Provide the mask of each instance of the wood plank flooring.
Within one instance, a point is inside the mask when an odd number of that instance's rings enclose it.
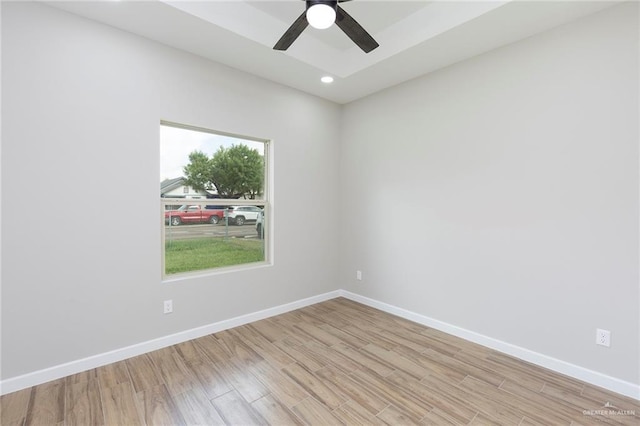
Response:
[[[254,323],[200,338],[99,368],[2,396],[0,422],[3,426],[60,425],[316,425],[597,425],[640,425],[640,402],[524,362],[483,347],[342,298],[338,298]]]

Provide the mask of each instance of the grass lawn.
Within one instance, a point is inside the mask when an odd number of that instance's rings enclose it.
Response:
[[[165,246],[165,271],[167,275],[172,274],[256,262],[264,261],[263,240],[229,238],[226,242],[223,238],[201,238],[197,239],[166,241]]]

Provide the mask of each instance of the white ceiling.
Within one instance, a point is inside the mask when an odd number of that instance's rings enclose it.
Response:
[[[53,6],[151,39],[288,86],[340,103],[347,103],[389,87],[476,55],[522,39],[613,5],[615,0],[593,1],[570,0],[566,1],[433,1],[421,0],[405,1],[355,0],[339,4],[376,39],[380,47],[366,55],[335,25],[325,31],[308,27],[286,52],[275,51],[271,48],[291,24],[304,10],[305,4],[301,0],[216,1],[154,0],[148,1],[103,1],[48,2]],[[336,80],[330,85],[320,83],[322,75],[332,75]]]

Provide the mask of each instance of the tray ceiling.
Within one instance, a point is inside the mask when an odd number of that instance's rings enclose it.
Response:
[[[122,0],[118,1],[48,2],[52,6],[127,31],[338,103],[348,103],[383,89],[579,18],[613,5],[616,1],[387,1],[357,0],[341,3],[342,7],[362,25],[379,43],[380,47],[368,54],[361,51],[335,25],[325,31],[308,27],[286,52],[275,51],[271,48],[288,27],[304,11],[305,3],[299,0],[269,1],[142,1]],[[330,86],[319,82],[322,75],[331,75],[336,80]]]

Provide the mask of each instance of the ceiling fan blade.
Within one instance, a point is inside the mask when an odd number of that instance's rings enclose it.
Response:
[[[379,45],[367,31],[344,10],[339,6],[337,6],[336,15],[336,23],[339,28],[357,45],[366,53],[368,53],[378,47]]]
[[[308,22],[306,16],[306,12],[305,10],[287,30],[273,47],[274,50],[279,50],[283,51],[288,49],[293,42],[295,41],[308,25]]]

